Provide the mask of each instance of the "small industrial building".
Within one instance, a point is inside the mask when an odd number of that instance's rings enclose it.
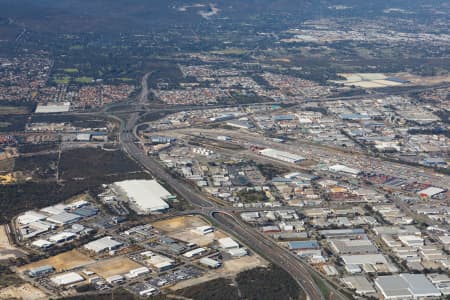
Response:
[[[248,250],[245,248],[233,248],[228,250],[228,254],[233,257],[242,257],[248,255]]]
[[[193,233],[194,232],[201,235],[204,235],[215,232],[214,231],[214,228],[210,226],[202,226],[192,229]]]
[[[91,139],[91,134],[89,133],[78,133],[76,136],[76,140],[82,142],[89,142]]]
[[[204,248],[197,248],[195,249],[194,249],[183,254],[184,257],[188,258],[192,258],[192,257],[200,255],[206,252],[206,249]]]
[[[128,198],[133,209],[135,209],[138,214],[146,214],[154,212],[163,211],[169,208],[169,204],[163,201],[172,195],[169,192],[155,180],[126,180],[124,181],[113,183],[113,188],[121,194]]]
[[[218,242],[221,248],[224,249],[232,249],[239,248],[239,244],[231,238],[229,237],[225,237],[227,238],[222,238],[218,240]]]
[[[422,274],[408,274],[404,273],[397,275],[381,276],[375,279],[375,284],[377,288],[386,300],[409,299],[418,299],[428,297],[441,297],[441,292]]]
[[[417,193],[419,195],[422,197],[431,198],[440,194],[444,192],[445,192],[445,190],[441,188],[435,187],[429,187],[427,188],[422,190]]]
[[[353,176],[357,176],[361,174],[361,171],[357,169],[348,167],[344,165],[337,164],[329,167],[329,171],[336,173],[341,173]]]
[[[42,239],[38,239],[31,243],[32,246],[43,250],[46,250],[52,247],[53,245],[53,243],[52,243],[47,240]]]
[[[375,294],[376,292],[375,288],[373,286],[366,277],[362,276],[348,276],[341,279],[344,284],[350,289],[354,290],[356,294],[363,296],[366,295],[371,294]]]
[[[356,228],[354,229],[335,229],[323,230],[319,231],[319,234],[328,239],[331,238],[344,238],[357,237],[365,234],[365,233],[364,229],[360,228]]]
[[[150,251],[145,251],[147,252],[142,252],[141,255],[147,258],[145,261],[146,263],[156,270],[156,271],[161,272],[168,270],[174,267],[175,260],[169,257],[157,254],[154,254],[154,253]]]
[[[54,267],[49,265],[46,265],[42,266],[34,268],[28,270],[27,273],[30,277],[37,277],[52,273],[56,269],[52,268]]]
[[[231,120],[226,122],[226,125],[233,127],[239,128],[242,129],[249,129],[254,128],[254,125],[248,121],[244,120]]]
[[[275,149],[267,148],[260,151],[260,155],[266,156],[272,158],[290,163],[296,164],[301,162],[305,160],[305,158],[301,156],[287,152],[277,150]]]
[[[49,237],[49,241],[56,244],[57,243],[61,243],[75,239],[77,236],[76,234],[69,232],[64,231],[59,233],[58,233]]]
[[[125,280],[123,276],[121,275],[116,275],[109,277],[105,279],[108,283],[112,285],[117,284],[123,283]]]
[[[88,250],[93,252],[98,253],[105,251],[110,251],[115,250],[119,248],[124,244],[115,240],[111,237],[107,236],[84,245],[84,248]]]
[[[317,241],[315,240],[309,240],[307,241],[293,241],[288,243],[288,248],[291,250],[304,250],[315,249],[319,249],[320,247]]]
[[[129,279],[138,277],[139,276],[144,275],[150,273],[150,269],[146,267],[141,267],[134,269],[130,270],[128,274],[125,275],[125,277]]]
[[[202,258],[199,261],[200,264],[209,268],[214,269],[218,268],[222,265],[221,264],[219,261],[206,257]]]
[[[82,276],[77,273],[73,272],[69,272],[71,273],[67,273],[59,275],[54,276],[49,279],[57,286],[64,286],[73,284],[84,281],[85,280]]]

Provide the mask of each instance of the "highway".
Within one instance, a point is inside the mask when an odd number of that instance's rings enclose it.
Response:
[[[219,212],[210,212],[210,218],[214,220],[221,228],[224,228],[240,240],[245,242],[248,246],[271,261],[274,262],[289,273],[299,283],[310,299],[324,299],[324,298],[309,273],[297,259],[294,254],[281,247],[272,241],[268,239],[261,233],[241,222],[233,215],[227,212]]]
[[[299,261],[295,255],[268,239],[255,229],[247,225],[242,223],[230,212],[226,212],[227,215],[220,214],[221,209],[204,195],[183,181],[173,177],[167,170],[154,159],[146,154],[136,145],[134,136],[132,132],[140,115],[136,112],[129,115],[127,120],[120,119],[116,116],[111,116],[121,121],[121,129],[119,137],[119,141],[124,152],[152,174],[156,178],[162,181],[166,184],[174,191],[181,196],[195,208],[192,212],[202,215],[211,219],[217,223],[219,227],[235,236],[249,246],[249,247],[286,271],[295,279],[306,294],[308,299],[317,300],[323,300],[325,299],[314,282],[309,273],[310,271]],[[142,83],[142,90],[147,91],[147,82],[143,78]],[[147,98],[144,91],[139,96],[139,102]],[[339,299],[346,299],[343,297],[335,297]]]

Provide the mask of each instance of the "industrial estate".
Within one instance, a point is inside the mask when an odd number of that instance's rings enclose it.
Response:
[[[212,299],[216,300],[325,299],[450,299],[450,59],[449,4],[445,1],[413,0],[409,6],[401,1],[370,1],[252,1],[218,0],[216,4],[191,1],[79,1],[0,1],[0,299]]]

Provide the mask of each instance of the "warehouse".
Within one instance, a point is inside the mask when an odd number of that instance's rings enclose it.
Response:
[[[229,237],[225,237],[227,238],[222,238],[218,240],[218,242],[221,248],[224,249],[230,249],[239,248],[239,244],[231,238]]]
[[[54,244],[46,240],[42,239],[39,239],[30,244],[34,247],[44,250],[46,250],[52,247],[53,245]]]
[[[233,257],[242,257],[248,255],[248,250],[245,248],[233,248],[235,249],[230,249],[228,250],[228,254]]]
[[[52,266],[48,265],[43,265],[45,266],[42,266],[30,269],[27,272],[30,277],[37,277],[41,276],[54,272],[54,268]]]
[[[84,278],[77,273],[73,272],[69,272],[71,273],[67,273],[55,276],[50,278],[51,281],[57,286],[64,286],[69,285],[83,281],[84,281]]]
[[[242,120],[233,120],[226,122],[226,125],[233,127],[244,129],[250,129],[254,127],[254,125],[248,121]]]
[[[341,238],[348,237],[358,237],[365,234],[365,233],[364,229],[360,228],[355,228],[357,229],[337,229],[323,230],[319,231],[320,235],[324,236],[326,238],[330,238],[337,237]]]
[[[76,136],[76,140],[82,142],[89,142],[91,139],[91,134],[89,133],[78,133]]]
[[[350,289],[356,290],[355,291],[355,293],[362,296],[370,294],[374,294],[377,293],[375,289],[365,276],[349,276],[347,277],[342,278],[342,282]]]
[[[125,280],[123,276],[119,275],[113,275],[115,276],[111,276],[105,279],[108,283],[112,285],[117,284],[123,283]]]
[[[64,225],[69,224],[80,221],[82,218],[81,216],[74,214],[66,212],[61,212],[61,213],[54,215],[51,216],[47,218],[47,221],[49,221],[56,224]]]
[[[129,273],[124,276],[128,279],[129,279],[138,277],[142,275],[144,275],[150,273],[150,270],[146,267],[141,267],[129,271]]]
[[[99,210],[98,209],[98,208],[90,206],[84,206],[86,207],[81,207],[74,210],[73,213],[85,218],[91,217],[97,214]]]
[[[114,186],[119,193],[124,194],[132,204],[133,208],[140,214],[146,214],[154,212],[163,211],[169,208],[169,205],[163,200],[172,195],[155,180],[124,180],[126,181],[117,182],[112,185]]]
[[[357,240],[349,239],[333,239],[328,241],[331,248],[334,253],[339,254],[366,254],[377,253],[378,251],[377,247],[375,247],[371,241],[367,239],[355,239]]]
[[[292,163],[296,164],[301,162],[305,160],[305,158],[301,156],[294,154],[269,148],[262,150],[260,152],[261,155],[266,156],[272,158],[290,163]]]
[[[206,257],[202,258],[199,261],[200,264],[209,268],[214,269],[218,268],[222,265],[221,264],[219,261]]]
[[[429,187],[427,188],[422,190],[417,193],[418,194],[422,197],[430,198],[438,195],[444,192],[445,192],[445,190],[440,188],[434,187]]]
[[[41,209],[40,212],[42,212],[51,215],[56,215],[65,212],[67,207],[63,204],[56,204],[58,205],[49,206]]]
[[[28,211],[23,214],[17,217],[17,219],[18,223],[22,225],[26,225],[34,222],[39,221],[46,219],[47,216],[43,214],[39,213],[35,211]]]
[[[372,265],[379,264],[388,264],[388,262],[385,257],[381,254],[368,254],[364,255],[342,255],[341,258],[346,265],[355,265],[374,264]]]
[[[386,300],[397,299],[416,299],[426,297],[440,297],[441,295],[440,291],[422,274],[398,274],[400,275],[381,276],[375,279],[375,284]]]
[[[293,241],[288,243],[288,248],[291,250],[303,250],[318,249],[320,248],[318,242],[314,240],[311,240],[307,241]]]
[[[61,103],[54,103],[42,104],[38,104],[37,109],[36,107],[35,113],[57,113],[68,112],[70,108],[70,102],[63,102]]]
[[[171,258],[162,255],[156,254],[150,251],[145,252],[141,253],[141,255],[148,258],[144,261],[149,265],[152,266],[156,271],[161,272],[171,269],[174,265],[175,261]]]
[[[398,238],[402,244],[408,247],[417,248],[418,248],[424,245],[424,241],[422,237],[414,235],[399,235]]]
[[[187,258],[191,258],[195,256],[200,255],[206,252],[206,249],[204,248],[197,248],[195,249],[194,249],[183,254],[183,256]]]
[[[75,234],[70,232],[66,232],[65,231],[61,232],[51,236],[48,238],[50,242],[55,243],[61,243],[75,239],[78,236]]]
[[[115,250],[119,248],[124,244],[122,243],[117,241],[108,236],[91,242],[85,245],[84,246],[85,249],[98,253],[105,251],[110,251]]]
[[[214,231],[214,228],[210,226],[199,226],[201,227],[197,227],[191,230],[194,232],[203,235],[204,235],[215,232]]]
[[[362,173],[361,172],[361,171],[357,169],[352,168],[342,165],[338,164],[329,167],[329,171],[336,173],[343,173],[348,175],[357,176]]]

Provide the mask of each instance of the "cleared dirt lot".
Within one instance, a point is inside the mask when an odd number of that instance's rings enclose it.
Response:
[[[251,256],[247,256],[227,261],[225,261],[223,266],[219,269],[211,271],[203,276],[196,278],[191,279],[180,282],[170,288],[170,290],[177,290],[192,286],[218,278],[233,277],[242,272],[251,269],[258,267],[267,267],[268,263],[260,257],[256,255]]]
[[[215,232],[204,235],[195,232],[191,229],[186,229],[175,233],[169,234],[170,237],[183,241],[187,243],[194,243],[200,246],[207,246],[211,244],[216,240],[222,238],[227,237],[229,236],[220,231],[215,231]]]
[[[58,272],[69,270],[89,264],[95,262],[92,259],[76,250],[72,250],[52,257],[29,264],[23,266],[17,269],[21,272],[33,268],[45,265],[49,265],[53,266],[56,270]]]
[[[207,221],[197,216],[184,216],[156,222],[152,224],[154,227],[171,237],[188,243],[192,242],[200,246],[206,246],[210,244],[215,240],[229,236],[224,233],[220,231],[216,231],[212,233],[204,235],[198,233],[192,230],[197,227],[210,225]]]
[[[0,226],[0,262],[2,261],[6,261],[10,259],[21,257],[22,257],[26,254],[23,251],[18,249],[10,244],[6,232],[6,226]]]
[[[139,264],[126,257],[116,257],[111,259],[105,260],[94,264],[88,267],[87,269],[94,272],[101,277],[105,278],[116,275],[122,275],[127,273],[132,270],[143,266]]]
[[[192,228],[209,225],[205,220],[199,217],[195,216],[181,216],[183,217],[178,217],[166,220],[159,221],[151,224],[156,228],[167,233],[178,232],[184,230],[188,228]]]
[[[5,299],[13,299],[34,300],[39,300],[48,299],[47,295],[45,293],[38,289],[34,287],[31,284],[27,283],[16,287],[11,286],[0,290],[0,298],[1,300]]]

